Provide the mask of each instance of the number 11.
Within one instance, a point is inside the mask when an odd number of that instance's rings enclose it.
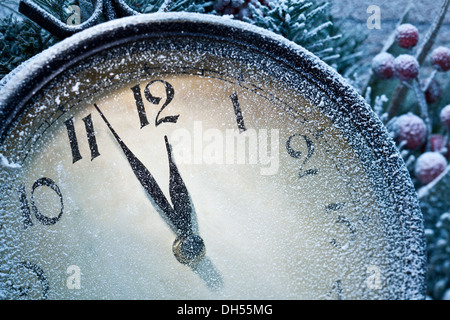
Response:
[[[84,123],[87,134],[87,138],[90,150],[91,156],[91,161],[100,155],[97,144],[93,124],[91,114],[82,119]],[[67,129],[72,155],[73,163],[74,163],[82,159],[81,153],[80,153],[76,134],[73,119],[73,117],[65,121],[65,124]]]

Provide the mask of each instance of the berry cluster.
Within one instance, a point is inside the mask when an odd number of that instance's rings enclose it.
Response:
[[[258,2],[267,7],[269,4],[268,0],[214,0],[214,9],[219,13],[225,15],[233,15],[237,19],[241,20],[245,17],[250,17],[250,13],[249,6],[250,3],[255,5]]]
[[[395,38],[395,44],[409,52],[394,57],[391,53],[383,52],[375,56],[372,61],[372,70],[375,76],[381,79],[397,79],[414,91],[420,110],[420,117],[410,112],[393,118],[387,125],[403,155],[409,155],[408,163],[413,163],[413,175],[421,185],[426,185],[435,179],[447,168],[450,155],[450,104],[440,109],[440,124],[433,126],[432,120],[429,114],[429,106],[439,100],[441,93],[441,88],[435,77],[438,72],[447,72],[450,68],[450,49],[442,46],[434,49],[429,56],[429,61],[433,71],[428,79],[420,80],[421,65],[412,53],[413,48],[418,44],[419,38],[418,28],[407,23],[401,25],[396,29]],[[439,132],[432,132],[437,126]],[[411,155],[415,150],[416,156]],[[405,150],[410,151],[404,154]]]

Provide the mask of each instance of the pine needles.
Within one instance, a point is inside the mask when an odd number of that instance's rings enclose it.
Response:
[[[53,37],[35,24],[27,20],[21,20],[12,15],[0,20],[0,78],[2,78],[23,62],[52,45],[56,41]]]
[[[243,20],[275,32],[300,45],[310,51],[345,75],[349,74],[357,67],[357,60],[364,54],[358,50],[366,37],[365,33],[344,31],[334,23],[329,12],[329,3],[319,3],[309,0],[281,0],[270,2],[268,7],[258,3],[249,5],[251,16]]]

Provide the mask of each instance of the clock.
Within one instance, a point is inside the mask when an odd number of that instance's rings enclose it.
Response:
[[[302,48],[266,30],[222,17],[183,13],[163,13],[122,18],[87,29],[51,47],[11,74],[1,87],[1,141],[1,293],[7,299],[419,299],[424,297],[424,247],[422,219],[414,189],[401,158],[385,128],[356,91],[330,67]]]

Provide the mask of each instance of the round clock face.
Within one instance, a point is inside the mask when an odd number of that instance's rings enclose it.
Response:
[[[422,295],[420,219],[407,177],[395,185],[386,159],[399,157],[391,149],[380,155],[374,141],[387,136],[357,97],[350,109],[349,99],[336,96],[337,89],[350,90],[320,63],[303,51],[294,51],[297,62],[290,57],[292,49],[270,38],[222,20],[192,18],[176,16],[166,20],[146,16],[98,30],[63,43],[57,56],[49,59],[59,65],[50,71],[35,70],[34,89],[29,88],[3,110],[9,110],[2,134],[1,208],[2,272],[0,287],[5,298],[98,299],[383,299],[416,297]]]

